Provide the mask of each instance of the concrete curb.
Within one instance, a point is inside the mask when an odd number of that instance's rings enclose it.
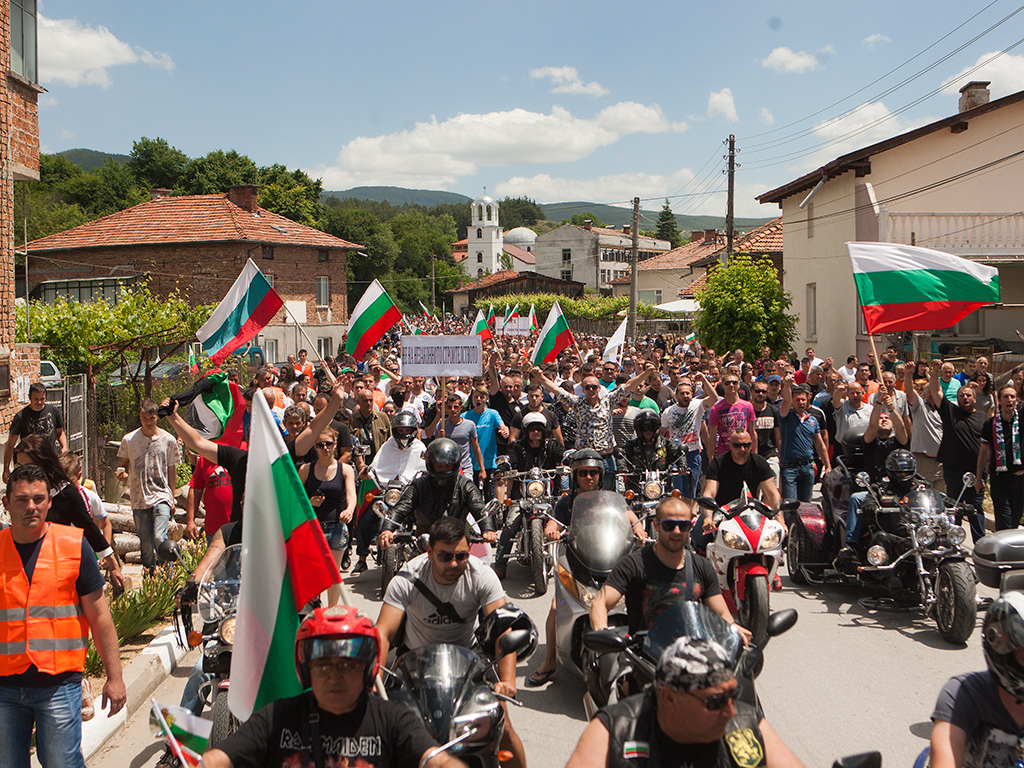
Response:
[[[178,648],[173,625],[168,625],[124,669],[124,679],[127,692],[127,701],[125,707],[113,717],[109,717],[106,710],[100,708],[101,690],[94,690],[96,715],[93,719],[82,724],[82,753],[87,761],[100,750],[109,738],[126,723],[127,719],[142,707],[149,707],[151,694],[177,666],[189,649]],[[177,705],[177,701],[160,703]]]

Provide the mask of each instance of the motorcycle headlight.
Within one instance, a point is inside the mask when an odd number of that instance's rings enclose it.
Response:
[[[731,549],[739,551],[750,551],[750,545],[747,539],[743,536],[730,531],[725,531],[723,534],[723,541],[725,545]]]
[[[384,501],[389,506],[394,506],[401,497],[401,490],[397,488],[387,489],[384,495]]]
[[[526,495],[530,498],[537,498],[545,495],[545,486],[542,480],[534,480],[527,483],[526,488]]]
[[[578,587],[578,592],[580,601],[588,610],[592,607],[593,603],[599,592],[599,590],[580,584]]]
[[[467,741],[477,743],[489,741],[491,728],[491,715],[489,711],[483,711],[452,718],[448,738],[453,739],[468,733],[473,733]]]
[[[937,539],[937,534],[934,528],[928,526],[924,526],[917,529],[917,540],[919,545],[927,547],[933,545]]]
[[[776,531],[769,533],[762,537],[760,545],[760,549],[773,549],[777,547],[781,544],[782,534],[782,530],[776,530]]]
[[[660,481],[649,481],[644,484],[643,491],[645,498],[649,500],[659,499],[663,494],[663,487]]]
[[[948,529],[947,535],[950,542],[954,545],[960,545],[966,540],[966,531],[962,526],[954,525]]]
[[[219,626],[219,633],[223,641],[228,644],[233,645],[234,641],[236,622],[236,616],[231,616],[224,619]]]
[[[889,559],[888,553],[884,547],[880,545],[874,545],[869,548],[867,552],[867,560],[870,565],[875,566],[881,566],[886,564]]]

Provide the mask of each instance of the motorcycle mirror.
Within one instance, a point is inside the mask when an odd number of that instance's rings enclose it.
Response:
[[[161,542],[157,548],[157,553],[159,560],[163,563],[168,563],[177,562],[181,556],[179,546],[177,542],[168,538]]]
[[[847,756],[837,759],[833,764],[833,768],[881,768],[882,764],[881,752],[874,751]]]
[[[566,467],[571,467],[572,458],[575,452],[576,451],[570,450],[563,453],[562,464]]]
[[[772,613],[769,618],[767,624],[767,633],[768,637],[776,637],[790,630],[796,624],[798,617],[798,612],[792,608]]]
[[[591,630],[584,633],[583,640],[583,644],[586,649],[598,653],[615,653],[623,651],[630,646],[627,639],[619,634],[614,630],[605,627],[605,629]]]
[[[867,488],[870,484],[870,477],[867,472],[861,472],[856,475],[855,479],[856,483],[860,487]]]
[[[353,453],[357,456],[368,456],[370,453],[370,448],[366,445],[360,444],[354,447]]]
[[[799,508],[801,501],[793,499],[783,502],[779,507],[779,511],[784,512],[788,512],[795,511]]]
[[[696,501],[699,506],[706,509],[714,510],[718,509],[718,505],[714,499],[710,497],[703,496],[697,498]]]
[[[964,485],[973,485],[976,480],[976,475],[970,472],[966,472],[962,477],[962,481]]]

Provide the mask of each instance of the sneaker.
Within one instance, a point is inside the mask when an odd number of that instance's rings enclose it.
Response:
[[[360,574],[368,570],[368,566],[365,560],[360,559],[352,569],[352,575]]]
[[[174,754],[170,747],[167,747],[164,753],[156,765],[156,768],[180,768],[180,761]]]
[[[771,587],[772,591],[782,591],[782,582],[780,576],[776,575],[773,580]]]
[[[346,550],[341,560],[341,564],[340,568],[343,572],[349,569],[351,565],[351,550]]]

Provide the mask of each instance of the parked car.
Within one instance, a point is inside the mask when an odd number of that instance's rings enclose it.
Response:
[[[58,368],[52,361],[46,360],[40,360],[40,381],[48,388],[59,388],[63,386],[63,378]]]

